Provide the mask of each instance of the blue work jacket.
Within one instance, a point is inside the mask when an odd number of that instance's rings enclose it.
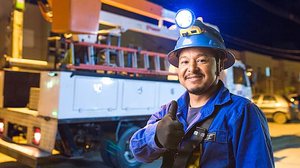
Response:
[[[184,125],[185,134],[195,124],[204,120],[211,116],[217,105],[218,107],[218,113],[215,117],[208,130],[208,133],[216,134],[214,140],[206,140],[203,144],[203,151],[201,159],[201,168],[236,168],[243,168],[247,167],[252,168],[270,168],[274,167],[274,161],[269,131],[266,119],[264,115],[260,109],[248,99],[235,95],[231,94],[221,81],[218,90],[201,109],[199,112],[201,113],[200,118],[188,125],[186,119],[189,102],[189,95],[186,91],[177,101],[178,105],[177,118]],[[130,143],[130,147],[133,154],[138,161],[149,163],[159,158],[167,150],[164,148],[159,148],[155,142],[155,134],[158,121],[164,117],[167,113],[167,109],[168,105],[163,105],[161,110],[152,115],[148,121],[146,126],[137,131],[132,137]]]

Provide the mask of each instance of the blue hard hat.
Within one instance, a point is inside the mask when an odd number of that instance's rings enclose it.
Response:
[[[201,48],[210,48],[219,52],[222,60],[223,58],[224,60],[224,69],[226,69],[230,67],[234,64],[235,60],[234,56],[231,52],[227,51],[222,37],[218,31],[214,28],[213,27],[203,23],[202,21],[197,19],[193,25],[190,28],[186,29],[181,29],[180,32],[181,35],[177,41],[175,48],[172,51],[168,53],[168,59],[170,63],[171,64],[176,67],[178,67],[178,53],[181,49],[188,48],[200,47]]]

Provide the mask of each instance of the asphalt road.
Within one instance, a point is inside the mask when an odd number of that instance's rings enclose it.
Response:
[[[86,155],[84,158],[70,159],[71,158],[58,157],[53,159],[48,163],[44,165],[40,165],[40,167],[38,168],[113,168],[109,166],[108,166],[103,163],[99,153],[91,153],[90,155]],[[20,164],[15,161],[16,160],[5,155],[0,153],[0,168],[30,168],[30,167]],[[156,168],[160,166],[161,164],[161,159],[150,164],[145,164],[140,167],[141,168]]]
[[[276,168],[300,168],[300,158],[299,160],[300,152],[300,122],[294,122],[288,123],[283,125],[270,122],[269,124],[270,132],[272,137],[272,141],[274,152]],[[93,153],[94,154],[87,155],[83,158],[77,159],[71,159],[60,157],[56,158],[49,163],[45,165],[39,166],[42,168],[88,168],[86,167],[93,168],[110,168],[110,167],[101,162],[101,158],[99,154]],[[23,165],[18,164],[14,159],[0,153],[0,168],[30,168]],[[161,161],[159,160],[151,164],[145,164],[140,168],[155,168],[160,166]]]

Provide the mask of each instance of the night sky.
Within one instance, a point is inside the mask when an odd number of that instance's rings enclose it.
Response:
[[[280,58],[298,61],[300,62],[300,0],[231,0],[147,0],[159,5],[166,9],[174,11],[184,8],[188,8],[194,11],[195,15],[203,17],[204,21],[218,26],[225,41],[227,47],[240,50],[247,50],[273,56],[275,58]],[[27,2],[36,3],[36,0],[26,0]]]
[[[248,50],[270,55],[280,58],[285,58],[300,61],[300,0],[291,0],[287,1],[273,0],[245,0],[241,1],[225,0],[150,0],[150,1],[160,5],[165,8],[174,11],[176,11],[182,8],[188,8],[194,11],[195,15],[204,17],[204,21],[218,26],[224,38],[227,47],[242,50]]]

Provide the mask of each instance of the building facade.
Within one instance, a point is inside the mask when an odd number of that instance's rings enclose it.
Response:
[[[251,77],[253,80],[253,93],[272,93],[283,94],[300,93],[300,62],[288,60],[271,58],[271,56],[261,54],[248,51],[239,52],[241,60],[254,70]]]

